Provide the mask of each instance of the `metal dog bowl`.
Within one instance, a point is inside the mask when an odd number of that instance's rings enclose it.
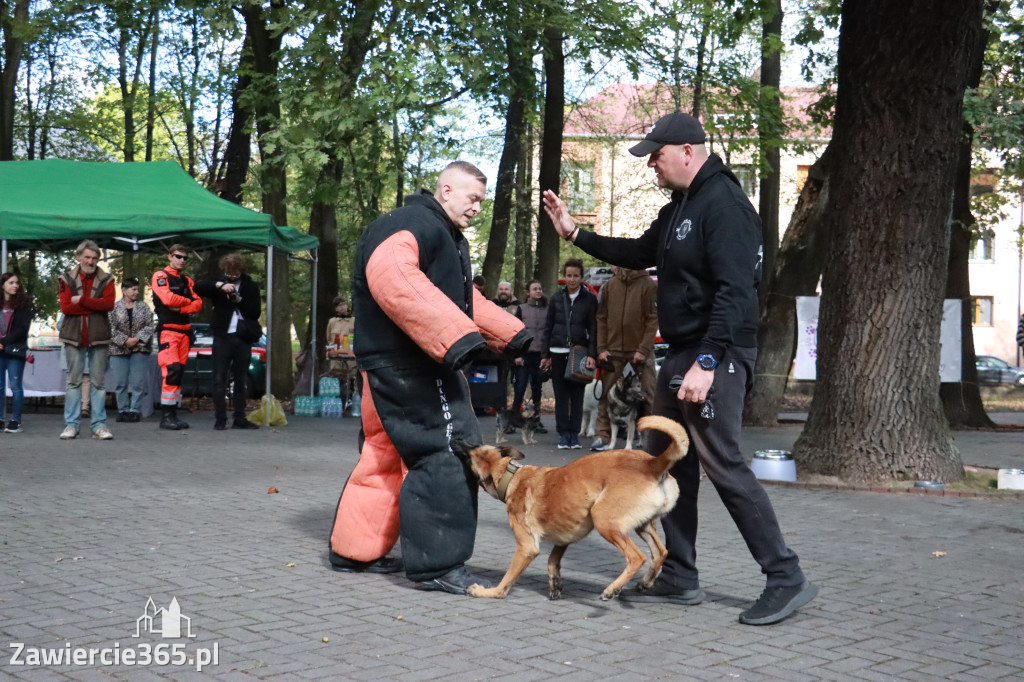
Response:
[[[926,481],[918,480],[920,481],[915,481],[914,486],[916,488],[922,488],[930,490],[935,490],[944,491],[944,484],[940,482],[934,481]]]
[[[760,450],[755,452],[750,466],[752,471],[758,479],[794,482],[797,480],[795,463],[789,451],[779,450]]]

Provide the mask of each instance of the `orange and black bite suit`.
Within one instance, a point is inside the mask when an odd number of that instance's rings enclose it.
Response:
[[[519,320],[485,299],[473,286],[468,243],[431,194],[422,190],[406,199],[406,204],[371,223],[358,240],[354,272],[355,356],[363,377],[362,424],[365,437],[360,458],[341,495],[330,540],[331,553],[351,560],[373,562],[387,554],[401,536],[406,575],[416,581],[435,579],[460,566],[472,555],[476,527],[478,482],[451,450],[450,441],[456,437],[477,444],[483,441],[462,368],[486,348],[513,353],[525,351],[532,337]]]

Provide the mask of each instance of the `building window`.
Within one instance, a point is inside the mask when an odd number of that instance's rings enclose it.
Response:
[[[739,181],[744,192],[748,197],[752,197],[756,195],[757,189],[757,175],[753,166],[749,165],[735,165],[731,168]]]
[[[984,229],[973,236],[971,250],[969,256],[970,261],[985,262],[993,262],[994,258],[994,232],[990,229]]]
[[[562,182],[565,189],[563,196],[567,197],[567,204],[571,214],[583,213],[593,213],[596,209],[595,174],[595,162],[586,162],[568,161],[563,163],[562,170]]]
[[[993,324],[993,310],[994,298],[990,296],[982,296],[980,297],[972,297],[972,320],[974,326],[991,327]]]

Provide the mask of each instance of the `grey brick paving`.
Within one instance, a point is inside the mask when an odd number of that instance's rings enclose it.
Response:
[[[599,601],[599,593],[622,568],[621,556],[596,535],[570,548],[563,563],[564,597],[549,603],[543,557],[533,563],[505,601],[488,601],[413,590],[403,576],[336,574],[326,566],[326,540],[340,487],[354,464],[357,424],[352,420],[293,419],[289,427],[255,432],[213,431],[211,413],[195,414],[188,433],[160,432],[155,421],[114,425],[116,441],[59,441],[60,415],[28,412],[22,434],[0,434],[0,677],[31,680],[268,679],[325,680],[614,680],[1016,680],[1024,678],[1024,509],[1020,500],[879,493],[771,486],[769,490],[788,540],[821,590],[820,598],[780,625],[763,628],[742,627],[735,617],[758,596],[764,582],[710,485],[701,489],[699,559],[708,600],[696,607]],[[17,666],[11,664],[12,641],[39,648],[134,646],[187,641],[131,636],[148,597],[163,608],[176,596],[197,637],[187,640],[189,666]],[[499,579],[512,555],[513,540],[502,505],[482,495],[474,570]],[[1024,467],[1021,433],[963,432],[956,436],[966,464]],[[746,431],[745,449],[788,447],[799,432],[799,425]],[[550,433],[527,452],[530,463],[559,465],[580,453],[557,451]],[[217,644],[220,663],[196,673],[194,652]]]

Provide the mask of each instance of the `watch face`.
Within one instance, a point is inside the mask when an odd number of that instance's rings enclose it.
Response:
[[[698,362],[701,367],[708,370],[713,369],[717,366],[717,362],[713,356],[709,354],[703,354],[697,357]]]

